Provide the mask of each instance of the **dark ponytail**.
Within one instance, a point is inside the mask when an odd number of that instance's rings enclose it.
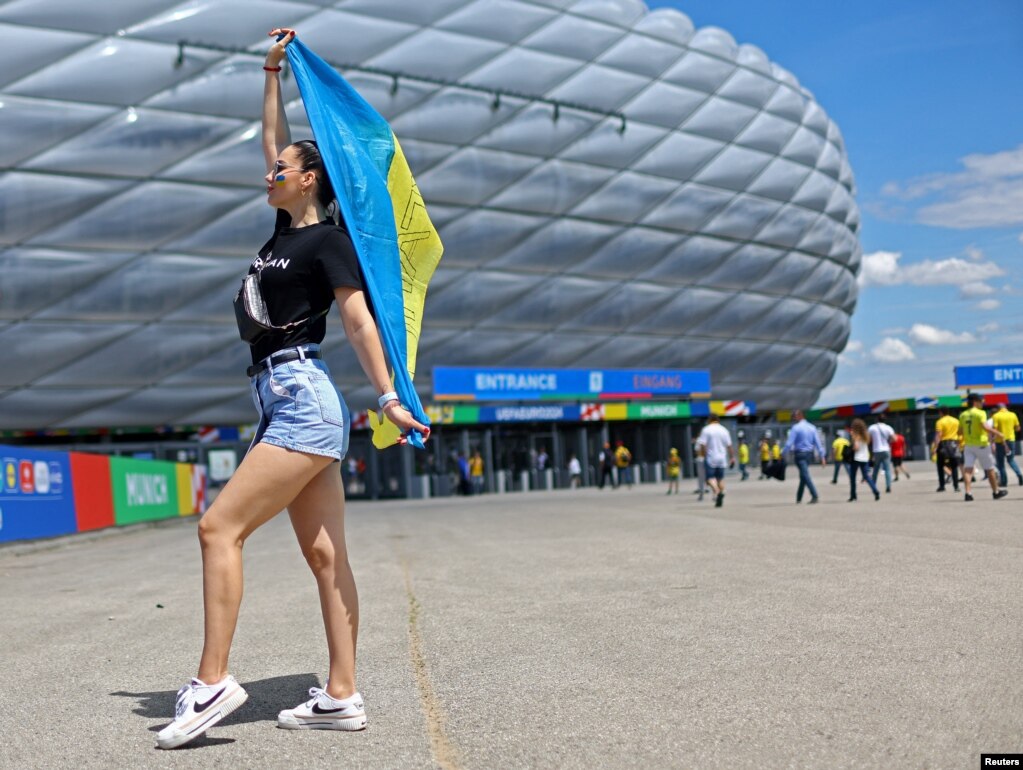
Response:
[[[339,220],[339,210],[332,184],[327,174],[316,142],[312,140],[303,140],[290,145],[295,149],[302,167],[305,171],[311,171],[315,173],[317,181],[317,200],[328,216],[337,223]]]

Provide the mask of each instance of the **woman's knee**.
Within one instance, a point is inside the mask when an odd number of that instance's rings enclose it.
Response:
[[[204,548],[228,545],[241,545],[244,540],[244,534],[238,531],[237,527],[228,526],[221,516],[218,516],[215,510],[211,509],[198,521],[198,536],[200,545]]]
[[[303,554],[312,572],[316,575],[333,575],[339,565],[346,561],[347,556],[343,549],[339,550],[329,539],[319,538],[312,545],[303,549]]]

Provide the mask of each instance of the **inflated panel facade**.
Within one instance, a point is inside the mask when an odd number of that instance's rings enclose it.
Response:
[[[191,46],[179,52],[180,39],[262,51],[271,26],[294,26],[307,45],[329,60],[415,74],[589,106],[605,115],[521,98],[348,71],[349,79],[393,125],[447,248],[429,292],[418,367],[421,393],[428,400],[432,364],[594,367],[710,367],[716,398],[754,400],[762,408],[811,404],[830,379],[849,332],[860,253],[853,178],[839,130],[795,77],[718,28],[695,29],[687,16],[672,10],[649,11],[639,0],[308,0],[103,0],[10,0],[0,3],[0,28],[8,53],[0,78],[0,335],[7,363],[0,372],[0,429],[249,422],[254,415],[244,376],[248,351],[237,339],[230,303],[240,276],[273,225],[265,202],[258,120],[264,76],[261,58]],[[325,343],[326,358],[353,408],[367,407],[374,397],[335,318]],[[310,135],[293,80],[284,80],[294,137]]]

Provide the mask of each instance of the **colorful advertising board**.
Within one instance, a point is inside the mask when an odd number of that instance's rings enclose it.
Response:
[[[0,445],[0,460],[3,476],[0,488],[0,542],[42,537],[51,537],[75,532],[77,527],[69,461],[66,453],[53,452]]]
[[[110,475],[113,494],[115,522],[119,525],[175,517],[179,515],[177,470],[175,463],[119,457],[110,457]]]
[[[433,367],[433,395],[437,400],[492,401],[512,400],[521,401],[551,400],[642,399],[663,396],[709,397],[711,388],[709,370],[601,370],[579,369],[527,369],[492,367]]]

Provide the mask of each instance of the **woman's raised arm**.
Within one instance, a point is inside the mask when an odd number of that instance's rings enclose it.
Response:
[[[275,28],[268,34],[273,37],[284,36],[268,49],[264,67],[265,73],[265,80],[262,122],[262,143],[267,169],[272,167],[280,152],[291,143],[290,131],[285,113],[280,81],[280,71],[272,68],[280,68],[286,56],[285,47],[294,39],[295,33],[292,29]]]

